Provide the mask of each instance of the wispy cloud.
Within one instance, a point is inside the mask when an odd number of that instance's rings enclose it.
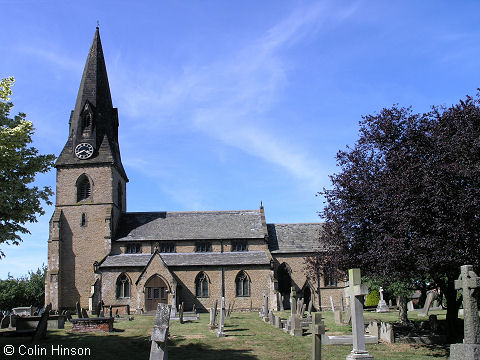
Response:
[[[75,60],[67,56],[61,55],[55,50],[49,50],[45,48],[27,45],[17,46],[17,51],[24,54],[36,57],[53,64],[60,69],[78,73],[79,69],[81,69],[84,65],[81,61]]]

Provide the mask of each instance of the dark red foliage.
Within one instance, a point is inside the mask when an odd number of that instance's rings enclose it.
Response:
[[[435,108],[427,114],[414,114],[410,108],[394,107],[382,110],[379,114],[365,116],[360,123],[360,137],[353,147],[337,153],[337,161],[341,171],[331,176],[332,189],[322,191],[327,204],[321,215],[326,219],[325,244],[334,246],[330,252],[342,270],[359,266],[365,275],[409,282],[413,280],[429,278],[436,282],[446,294],[452,291],[450,284],[458,276],[461,265],[472,264],[478,270],[480,263],[480,117],[479,98],[468,98],[449,108]],[[448,306],[451,315],[453,310],[453,300]]]

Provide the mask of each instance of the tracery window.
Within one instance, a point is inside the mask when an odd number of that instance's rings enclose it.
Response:
[[[195,280],[196,296],[197,297],[201,297],[205,298],[209,296],[208,293],[208,279],[205,273],[204,272],[200,272],[197,276]]]
[[[116,297],[120,299],[123,298],[130,298],[130,281],[127,275],[125,274],[121,274],[118,278],[116,284]]]
[[[248,251],[247,241],[245,240],[236,240],[231,242],[231,251],[235,252],[236,251],[240,252],[244,251]]]
[[[239,297],[248,297],[250,296],[249,285],[250,285],[248,276],[247,275],[244,271],[242,271],[237,274],[235,281],[236,285],[236,296]]]

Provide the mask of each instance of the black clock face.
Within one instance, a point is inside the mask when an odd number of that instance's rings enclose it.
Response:
[[[90,158],[93,154],[93,150],[94,150],[92,145],[88,143],[81,143],[77,145],[75,149],[75,155],[80,159],[86,159]]]

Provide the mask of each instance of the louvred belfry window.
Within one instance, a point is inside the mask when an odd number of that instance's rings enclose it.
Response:
[[[77,189],[77,201],[81,201],[86,199],[90,197],[91,195],[91,185],[89,180],[86,176],[82,176],[84,177],[78,182]]]

